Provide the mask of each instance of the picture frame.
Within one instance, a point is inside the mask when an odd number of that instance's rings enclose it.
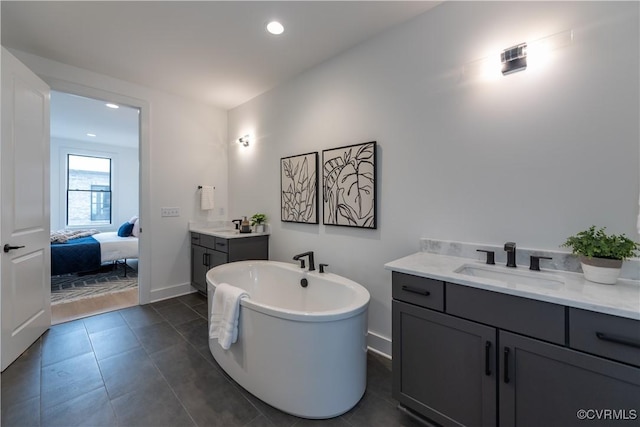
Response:
[[[323,182],[322,186],[323,202],[323,224],[371,229],[377,229],[377,208],[376,185],[377,172],[376,161],[376,141],[322,150],[322,166]]]
[[[309,153],[280,158],[281,196],[281,221],[286,222],[313,224],[319,224],[318,191],[318,152]]]

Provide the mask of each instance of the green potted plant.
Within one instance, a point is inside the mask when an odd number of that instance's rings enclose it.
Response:
[[[255,213],[251,218],[251,225],[255,227],[255,231],[258,232],[264,232],[264,225],[266,222],[267,218],[265,214],[261,213]]]
[[[623,235],[607,235],[605,232],[606,226],[599,229],[592,225],[590,228],[567,238],[566,242],[561,245],[563,247],[570,247],[574,255],[579,255],[584,275],[587,280],[599,283],[608,284],[615,284],[620,272],[622,264],[625,259],[637,256],[636,250],[640,250],[640,245]]]

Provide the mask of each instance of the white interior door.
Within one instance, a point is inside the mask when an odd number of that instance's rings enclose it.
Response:
[[[2,371],[8,366],[49,328],[51,323],[50,289],[49,158],[49,87],[4,48],[2,48],[1,67],[1,95],[0,216],[0,305],[1,337],[0,362]]]

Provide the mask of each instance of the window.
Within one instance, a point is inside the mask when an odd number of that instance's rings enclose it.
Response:
[[[68,154],[67,165],[67,226],[74,226],[111,224],[111,158],[106,158]]]

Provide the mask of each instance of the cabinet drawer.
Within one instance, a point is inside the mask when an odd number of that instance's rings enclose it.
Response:
[[[443,282],[432,279],[415,276],[397,272],[392,272],[392,295],[394,299],[441,311],[444,309],[444,286]]]
[[[569,344],[572,348],[637,366],[640,366],[640,321],[579,309],[569,308]]]
[[[200,234],[198,233],[193,233],[192,231],[191,236],[191,243],[193,244],[200,245]]]
[[[215,237],[209,235],[203,234],[200,235],[200,240],[199,245],[210,249],[214,249],[215,247]]]
[[[446,283],[446,312],[466,319],[473,320],[506,330],[537,338],[562,345],[565,345],[565,310],[564,306],[465,286]]]
[[[212,248],[218,251],[227,253],[229,244],[228,243],[228,239],[225,239],[216,237],[215,240],[215,244]]]

